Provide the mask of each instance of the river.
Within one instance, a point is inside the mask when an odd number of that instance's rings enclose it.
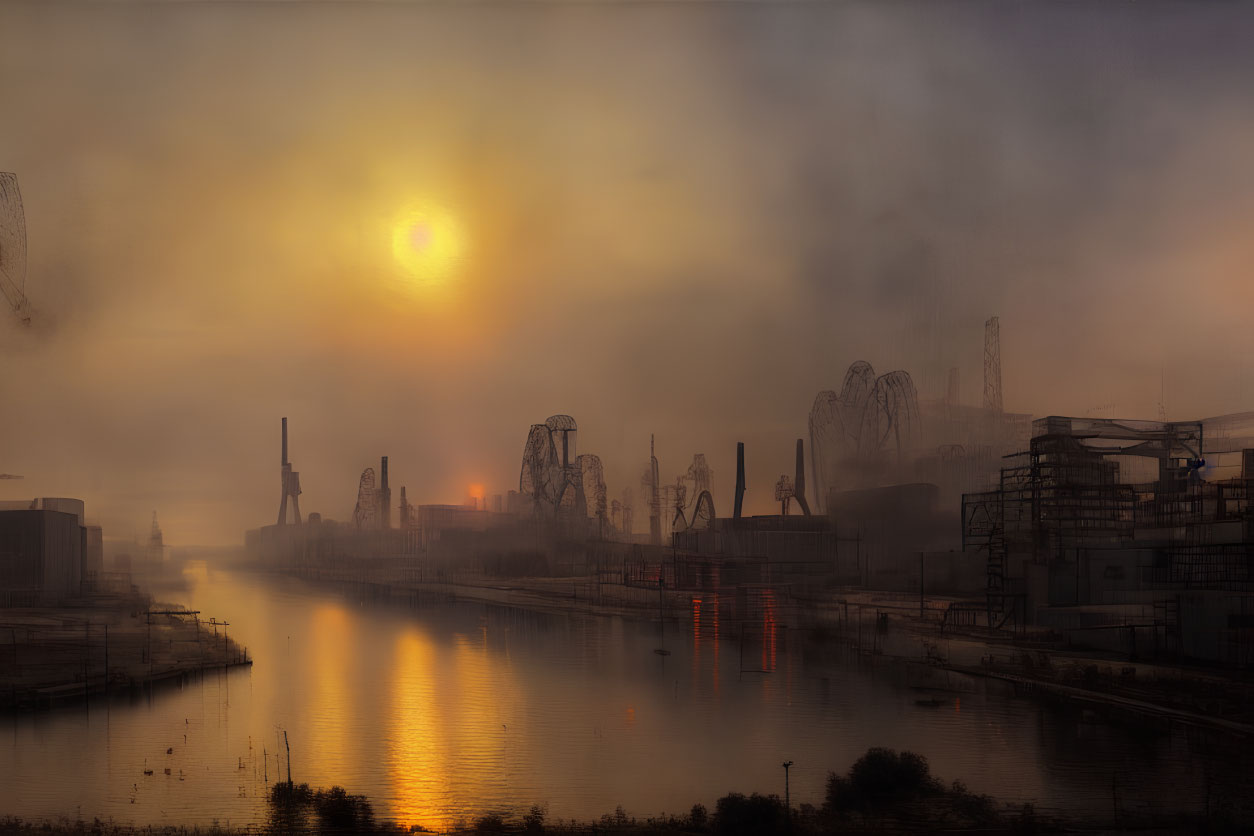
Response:
[[[766,624],[765,639],[741,645],[736,631],[721,626],[711,602],[696,602],[682,629],[609,617],[559,616],[467,603],[439,603],[406,608],[363,602],[300,581],[224,570],[200,563],[188,565],[185,584],[157,595],[228,622],[231,636],[247,647],[255,666],[207,675],[141,695],[0,718],[7,754],[0,761],[0,812],[30,818],[98,818],[142,824],[241,825],[265,820],[265,782],[287,777],[289,744],[291,777],[314,786],[340,785],[369,797],[378,816],[437,829],[490,812],[515,815],[535,804],[546,805],[550,817],[595,819],[621,805],[629,815],[681,814],[731,791],[784,793],[782,762],[790,759],[792,803],[821,804],[827,771],[843,771],[871,745],[913,750],[928,757],[934,774],[1007,801],[1035,803],[1040,810],[1109,817],[1113,810],[1148,812],[1200,811],[1244,790],[1230,784],[1245,765],[1214,754],[1214,744],[1179,728],[1155,731],[1103,722],[1089,713],[1010,696],[983,682],[945,696],[940,707],[921,706],[899,667],[854,656],[835,646],[810,644],[780,625]]]

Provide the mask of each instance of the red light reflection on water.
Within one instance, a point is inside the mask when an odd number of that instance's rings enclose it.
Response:
[[[763,590],[763,628],[762,667],[763,671],[773,671],[776,667],[776,655],[777,625],[775,596],[773,590]]]

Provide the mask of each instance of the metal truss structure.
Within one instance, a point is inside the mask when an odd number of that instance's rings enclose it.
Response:
[[[357,502],[353,514],[353,526],[359,530],[372,530],[380,527],[379,510],[380,512],[379,494],[375,471],[372,467],[368,467],[362,472],[359,482]]]
[[[0,172],[0,291],[21,323],[28,325],[31,319],[30,303],[25,294],[25,284],[27,261],[27,247],[24,209],[16,175],[8,172]]]

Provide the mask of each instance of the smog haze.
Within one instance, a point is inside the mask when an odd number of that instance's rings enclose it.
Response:
[[[1223,4],[589,4],[8,3],[0,7],[0,170],[19,174],[26,217],[32,326],[0,325],[0,471],[27,477],[3,483],[4,497],[79,496],[112,537],[142,532],[155,508],[172,544],[239,544],[243,530],[275,521],[280,416],[288,416],[304,511],[342,520],[351,515],[360,471],[385,455],[412,502],[461,502],[473,483],[493,494],[516,488],[527,427],[556,412],[578,418],[580,447],[603,456],[610,496],[639,483],[653,432],[664,475],[683,471],[695,451],[709,456],[719,510],[730,509],[736,441],[746,442],[748,512],[768,512],[817,390],[836,388],[852,361],[911,372],[922,399],[941,395],[949,367],[959,367],[962,402],[980,403],[984,319],[1000,316],[1005,409],[1022,413],[1135,417],[1189,419],[1252,408],[1251,244],[1254,10]]]

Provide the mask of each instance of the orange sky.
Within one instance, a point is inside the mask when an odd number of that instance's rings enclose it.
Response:
[[[562,411],[580,420],[580,448],[604,457],[611,498],[638,482],[654,431],[664,482],[705,451],[715,472],[715,503],[730,508],[735,441],[748,442],[750,512],[766,512],[818,389],[836,387],[852,360],[911,371],[926,396],[958,365],[964,401],[979,402],[983,319],[1000,314],[1007,409],[1076,415],[1113,404],[1119,414],[1155,417],[1163,381],[1170,417],[1190,418],[1254,407],[1250,219],[1254,206],[1248,86],[1253,15],[1237,7],[1060,9],[954,3],[942,15],[925,4],[475,4],[56,4],[0,6],[0,170],[17,171],[26,203],[33,329],[0,323],[0,470],[28,477],[0,484],[0,496],[78,495],[114,537],[143,531],[155,507],[172,543],[239,543],[243,529],[273,521],[278,499],[278,417],[289,416],[303,509],[342,519],[351,513],[359,471],[388,453],[395,487],[407,485],[411,502],[462,501],[471,482],[494,494],[515,486],[527,426]],[[417,287],[393,255],[394,224],[412,206],[436,206],[455,220],[465,240],[445,280]]]

